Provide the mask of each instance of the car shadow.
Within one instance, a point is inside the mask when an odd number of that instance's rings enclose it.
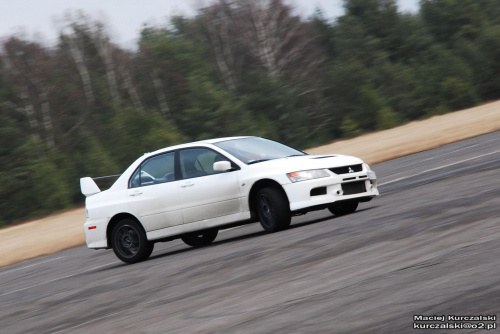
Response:
[[[264,231],[260,231],[256,232],[253,232],[246,234],[230,237],[222,240],[216,241],[209,245],[208,246],[196,248],[185,245],[185,248],[169,251],[165,251],[152,255],[147,261],[155,260],[180,254],[192,251],[196,251],[203,248],[208,248],[233,242],[248,240],[266,235],[268,233]],[[294,223],[287,229],[276,233],[280,233],[315,224],[321,223],[323,222],[353,215],[357,213],[364,212],[376,208],[376,206],[360,209],[353,213],[352,213],[341,216],[336,216],[332,215],[303,222]],[[110,270],[129,265],[125,263],[118,263],[112,265],[92,270],[92,272],[98,272]],[[258,222],[254,224],[259,224]]]
[[[232,242],[235,242],[244,240],[248,240],[259,237],[263,235],[268,234],[264,231],[258,231],[260,232],[255,232],[228,238],[223,240],[215,241],[211,244],[207,246],[203,247],[192,247],[185,245],[186,248],[170,251],[159,253],[154,255],[149,258],[149,260],[152,260],[184,253],[184,252],[195,251],[202,249],[210,248]]]
[[[186,245],[186,248],[178,249],[171,251],[166,252],[162,251],[149,257],[145,262],[149,262],[148,261],[169,256],[173,256],[179,254],[180,254],[194,250],[195,249]],[[90,273],[107,272],[107,271],[125,267],[131,265],[117,260],[117,263],[115,263],[105,266],[102,267],[89,270],[85,273]],[[132,264],[133,267],[134,266],[138,265],[141,263],[145,263],[143,262],[138,262],[140,263]]]
[[[211,244],[207,246],[201,247],[192,247],[185,245],[186,248],[169,251],[164,252],[153,255],[148,260],[153,260],[165,257],[167,257],[191,251],[196,251],[202,249],[213,247],[224,244],[244,240],[249,240],[267,234],[265,231],[257,231],[259,232],[254,232],[247,234],[237,236],[217,241],[215,241]]]
[[[319,223],[330,220],[337,219],[342,218],[340,217],[345,217],[357,214],[358,213],[370,210],[376,206],[372,206],[374,207],[362,208],[364,209],[359,209],[352,213],[340,216],[336,216],[332,214],[329,216],[324,217],[315,219],[308,221],[296,223],[292,223],[288,230],[302,227],[310,225]]]
[[[178,249],[176,250],[158,253],[151,256],[150,256],[148,260],[152,260],[168,256],[172,256],[180,254],[191,251],[196,249],[196,248],[185,245],[186,248]]]
[[[253,232],[248,234],[237,236],[232,237],[218,241],[216,241],[211,245],[220,245],[228,243],[233,242],[244,240],[247,240],[259,237],[268,234],[264,231],[259,231],[257,232]]]

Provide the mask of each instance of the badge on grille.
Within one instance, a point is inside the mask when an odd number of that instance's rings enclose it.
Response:
[[[354,171],[350,166],[348,169],[349,174],[350,173],[354,173]]]

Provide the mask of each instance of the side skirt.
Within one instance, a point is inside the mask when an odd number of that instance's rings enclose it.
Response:
[[[226,225],[230,225],[234,224],[239,225],[241,224],[236,222],[243,222],[250,219],[251,215],[249,211],[243,212],[229,215],[195,222],[184,224],[174,226],[153,231],[147,232],[147,236],[148,240],[153,241],[166,241],[175,239],[175,236],[179,236],[186,233],[217,227],[218,228],[224,227]]]

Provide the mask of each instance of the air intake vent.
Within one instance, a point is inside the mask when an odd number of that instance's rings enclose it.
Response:
[[[310,191],[310,196],[315,196],[326,195],[327,193],[327,188],[325,187],[318,187],[320,188],[315,188]]]
[[[346,174],[351,173],[358,172],[362,171],[362,167],[361,163],[356,165],[344,166],[340,167],[330,168],[331,171],[336,174]]]

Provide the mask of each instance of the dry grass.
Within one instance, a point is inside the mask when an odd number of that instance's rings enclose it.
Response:
[[[2,254],[0,261],[0,267],[8,265],[43,255],[51,254],[69,248],[81,245],[85,243],[85,238],[82,224],[86,221],[84,208],[80,207],[39,219],[0,230],[0,254]]]
[[[367,134],[353,139],[340,141],[307,150],[311,154],[323,154],[336,153],[357,156],[371,164],[376,163],[442,146],[457,141],[500,130],[500,101],[473,108],[447,114],[420,121],[415,121],[399,127],[383,131]]]
[[[311,154],[328,154],[335,153],[352,155],[360,157],[371,164],[418,152],[479,135],[500,130],[500,101],[469,109],[410,123],[397,128],[364,135],[353,139],[340,141],[307,150]],[[84,208],[77,208],[37,220],[0,230],[0,267],[43,255],[55,253],[61,250],[85,244],[83,225],[85,218]]]

